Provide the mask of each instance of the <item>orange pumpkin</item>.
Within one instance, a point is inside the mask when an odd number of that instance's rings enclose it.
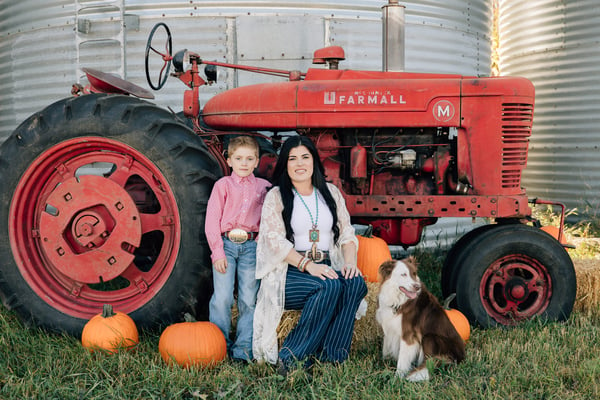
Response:
[[[363,235],[357,235],[358,243],[357,265],[367,282],[377,282],[379,266],[384,262],[392,259],[390,250],[386,242],[382,239],[373,235],[373,228],[370,224]]]
[[[453,293],[445,300],[444,305],[444,309],[450,321],[453,325],[461,338],[466,342],[467,342],[470,337],[470,325],[468,320],[465,315],[458,310],[449,308],[449,305],[456,295],[457,294]]]
[[[567,241],[563,230],[562,235],[561,234],[560,229],[554,226],[544,226],[540,228],[543,232],[544,231],[552,236],[557,240],[558,240],[560,235],[561,239],[560,243],[566,246],[567,242]]]
[[[212,367],[224,360],[227,352],[225,337],[219,328],[213,323],[206,321],[194,321],[190,315],[186,313],[185,317],[186,321],[171,325],[166,328],[161,335],[159,341],[159,351],[164,361],[171,365],[175,363],[185,368],[192,366]]]
[[[129,350],[133,349],[139,342],[138,331],[135,323],[131,317],[124,313],[117,311],[113,311],[113,307],[109,304],[104,304],[102,313],[96,315],[89,320],[84,326],[81,339],[82,345],[90,351],[101,350],[111,354],[116,352],[122,349]]]

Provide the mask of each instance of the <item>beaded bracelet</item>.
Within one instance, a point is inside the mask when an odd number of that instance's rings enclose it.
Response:
[[[306,260],[303,265],[303,272],[305,271],[307,266],[309,266],[307,265],[313,261],[311,259],[307,257]]]
[[[303,256],[300,260],[297,266],[297,268],[301,271],[299,272],[304,272],[306,266],[310,260],[306,257]]]
[[[300,271],[303,272],[304,272],[307,265],[310,260],[308,258],[304,257],[302,258],[300,265]]]
[[[312,261],[310,258],[306,258],[306,262],[304,264],[302,272],[304,272],[309,263],[313,262]]]

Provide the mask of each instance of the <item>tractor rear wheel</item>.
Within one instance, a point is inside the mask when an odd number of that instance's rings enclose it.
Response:
[[[179,320],[185,311],[195,311],[199,295],[210,294],[212,284],[209,251],[204,234],[205,209],[213,184],[222,175],[218,165],[209,153],[203,141],[188,128],[175,120],[171,113],[145,101],[121,95],[92,94],[58,101],[22,123],[0,148],[0,289],[5,306],[15,310],[24,321],[53,331],[64,332],[78,336],[86,320],[101,311],[104,302],[130,315],[142,329]]]
[[[536,317],[545,318],[549,320],[566,320],[572,311],[576,293],[576,278],[571,258],[559,242],[537,228],[519,224],[499,225],[484,232],[480,239],[473,241],[469,248],[469,253],[462,258],[460,270],[456,282],[457,308],[466,315],[470,322],[485,328],[500,325],[514,325],[522,321]]]

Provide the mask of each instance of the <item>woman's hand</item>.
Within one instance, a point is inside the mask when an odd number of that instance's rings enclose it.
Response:
[[[338,279],[338,275],[336,271],[328,265],[324,264],[318,264],[311,261],[307,265],[305,269],[310,275],[318,277],[323,280],[328,279]]]
[[[345,279],[351,279],[358,276],[362,276],[362,272],[357,268],[357,248],[355,243],[351,242],[347,242],[342,245],[342,249],[343,255],[345,262],[344,266],[341,268],[341,272]]]
[[[342,268],[341,271],[343,276],[347,279],[351,279],[358,276],[362,276],[362,272],[359,270],[355,264],[346,263]]]

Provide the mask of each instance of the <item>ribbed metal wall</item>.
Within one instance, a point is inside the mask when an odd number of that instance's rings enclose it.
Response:
[[[529,195],[565,203],[569,209],[577,208],[581,216],[597,216],[600,210],[600,13],[597,0],[501,0],[499,25],[500,37],[500,71],[502,75],[520,75],[532,80],[536,89],[536,99],[533,129],[530,143],[528,164],[523,176],[522,182]]]
[[[152,27],[157,22],[167,22],[172,29],[174,49],[186,48],[208,59],[264,65],[284,65],[288,68],[307,69],[310,65],[313,48],[299,52],[278,34],[284,32],[288,37],[302,36],[319,47],[332,44],[344,46],[347,58],[340,68],[381,70],[381,6],[388,4],[385,0],[279,1],[252,1],[212,0],[192,1],[120,0],[103,1],[91,0],[0,1],[0,141],[4,139],[18,124],[34,112],[57,100],[70,95],[71,85],[81,80],[77,69],[86,66],[118,74],[121,55],[114,43],[97,43],[77,50],[77,39],[99,39],[118,29],[118,13],[109,7],[88,8],[80,17],[90,23],[87,33],[77,33],[76,10],[87,5],[124,3],[127,23],[125,48],[126,60],[126,79],[147,88],[143,63],[146,40]],[[443,72],[482,75],[489,75],[491,6],[488,0],[401,1],[406,8],[406,71]],[[248,32],[254,18],[258,22],[276,22],[278,18],[291,19],[288,31],[276,31],[270,37],[258,39],[252,43],[244,42],[245,49],[237,46],[241,39],[238,28]],[[174,79],[170,79],[165,88],[156,94],[156,103],[180,111],[184,86]],[[203,100],[238,83],[251,83],[254,78],[229,76],[227,71],[219,71],[221,83],[202,91]],[[259,56],[254,60],[243,59],[242,54]],[[272,27],[282,29],[281,24],[274,23]]]
[[[346,58],[339,68],[382,70],[382,37],[381,16],[386,0],[277,1],[259,0],[238,1],[230,0],[167,1],[147,0],[44,0],[0,1],[0,143],[24,119],[53,102],[70,95],[71,85],[76,82],[87,83],[78,73],[81,67],[90,67],[117,74],[121,63],[120,49],[112,42],[95,42],[78,50],[78,40],[99,39],[112,35],[120,29],[119,5],[124,3],[125,21],[125,76],[129,80],[147,89],[144,68],[144,52],[149,32],[157,22],[166,22],[172,30],[174,50],[186,48],[209,60],[244,63],[279,68],[305,70],[311,66],[312,52],[317,48],[329,45],[339,45],[345,48]],[[492,3],[488,0],[432,0],[428,1],[400,1],[405,7],[405,70],[410,71],[456,73],[467,75],[490,75]],[[201,89],[201,103],[213,95],[236,85],[254,83],[265,78],[243,72],[235,73],[219,68],[219,84]],[[187,87],[172,77],[160,92],[155,92],[157,104],[180,111],[182,107],[182,92]],[[452,238],[463,230],[464,220],[444,219],[426,232],[435,240],[442,233]],[[102,3],[114,6],[85,9],[80,16],[80,22],[88,22],[78,28],[75,10]]]

